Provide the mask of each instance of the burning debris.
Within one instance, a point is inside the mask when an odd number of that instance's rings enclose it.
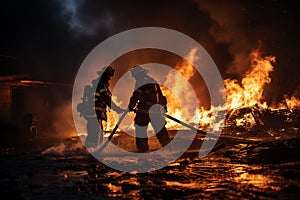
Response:
[[[227,98],[226,106],[218,108],[218,110],[227,110],[226,122],[224,131],[227,132],[228,130],[236,132],[240,130],[247,131],[260,129],[265,130],[272,128],[277,130],[287,128],[291,125],[296,126],[299,121],[299,110],[296,109],[300,102],[297,98],[293,96],[289,99],[285,96],[285,101],[287,106],[284,109],[281,103],[278,107],[270,108],[270,102],[263,101],[263,94],[265,85],[271,83],[270,73],[275,69],[272,65],[275,61],[275,57],[271,56],[263,57],[258,49],[252,52],[249,57],[250,59],[251,68],[246,73],[240,83],[235,79],[228,79],[224,80]],[[200,117],[200,127],[205,127],[206,123],[210,121],[209,119],[212,115],[212,111],[216,108],[212,108],[207,111],[201,110],[202,117]]]
[[[297,111],[293,112],[293,110],[286,109],[282,109],[282,106],[271,108],[270,106],[270,102],[263,101],[263,94],[265,85],[271,82],[270,74],[274,69],[272,65],[275,61],[275,57],[270,56],[262,57],[259,50],[255,50],[250,55],[251,63],[251,67],[250,69],[243,78],[240,84],[235,80],[226,79],[224,82],[226,87],[228,116],[227,119],[227,127],[235,127],[242,128],[245,130],[250,130],[254,127],[258,127],[266,129],[273,128],[279,129],[286,128],[288,123],[293,118],[293,122],[297,123],[297,117],[293,117]],[[293,104],[297,104],[297,101]]]
[[[190,92],[186,90],[184,81],[190,81],[196,74],[193,64],[201,58],[196,56],[198,49],[192,48],[186,58],[180,62],[174,67],[185,79],[180,79],[175,73],[171,72],[167,75],[166,79],[162,87],[163,93],[167,98],[168,106],[168,114],[189,124],[206,131],[209,126],[213,124],[212,130],[226,132],[230,130],[231,132],[252,131],[258,128],[262,130],[273,129],[283,129],[288,127],[292,124],[296,128],[299,121],[299,115],[298,110],[300,106],[300,99],[295,96],[290,96],[284,95],[284,101],[276,105],[271,105],[272,98],[265,98],[265,86],[271,83],[271,74],[274,70],[273,66],[276,61],[275,56],[262,56],[260,48],[253,50],[248,56],[250,68],[245,73],[241,80],[233,79],[225,79],[224,84],[226,92],[226,104],[212,107],[212,104],[208,110],[205,106],[195,109],[194,102],[191,101],[192,97]],[[104,125],[106,131],[110,131],[114,128],[117,118],[112,111],[108,115],[108,122]],[[173,130],[184,129],[186,128],[171,120],[167,120],[167,126],[168,130]],[[225,123],[222,123],[218,116],[226,113]],[[121,124],[120,130],[126,130],[133,129],[133,127],[122,127]],[[178,96],[182,97],[179,102]],[[194,61],[188,63],[186,60]],[[167,85],[171,87],[163,87]]]

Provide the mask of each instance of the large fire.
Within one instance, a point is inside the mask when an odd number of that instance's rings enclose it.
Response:
[[[233,113],[234,114],[237,109],[246,108],[260,109],[261,108],[266,109],[268,106],[267,102],[263,100],[263,93],[265,85],[271,82],[270,74],[274,69],[273,65],[272,65],[275,61],[275,57],[271,56],[263,57],[261,54],[260,49],[256,49],[250,53],[249,57],[250,61],[250,68],[242,79],[240,83],[235,79],[228,79],[224,80],[224,84],[226,89],[226,95],[227,99],[226,104],[226,108],[229,113],[229,119]],[[236,126],[246,126],[250,127],[256,124],[253,114],[248,112],[243,114],[240,118],[236,118]]]
[[[164,84],[170,86],[169,88],[162,87],[162,92],[167,98],[168,114],[184,121],[190,123],[199,124],[199,113],[200,113],[199,109],[194,110],[193,94],[189,91],[187,91],[186,83],[185,82],[190,80],[195,74],[195,70],[193,66],[194,62],[200,59],[196,55],[198,49],[194,48],[190,50],[190,51],[186,58],[175,66],[176,71],[171,71],[168,75],[166,80]],[[168,121],[167,126],[168,129],[177,129],[181,127],[180,125],[173,121]],[[184,79],[179,79],[177,72],[179,72]],[[181,108],[179,103],[179,102],[181,103]],[[177,96],[174,95],[176,92]],[[190,60],[191,62],[186,61]]]
[[[188,81],[195,75],[196,71],[193,66],[195,61],[196,61],[200,58],[196,56],[198,49],[192,48],[186,58],[184,59],[175,66],[176,72],[171,71],[166,78],[166,81],[164,85],[171,85],[171,87],[162,87],[163,94],[167,97],[168,114],[185,122],[203,128],[208,127],[213,121],[214,123],[213,129],[219,130],[223,127],[220,127],[221,122],[216,121],[217,113],[226,111],[229,116],[237,110],[244,108],[254,108],[266,109],[270,107],[263,97],[264,87],[271,82],[270,74],[274,71],[273,65],[276,60],[274,56],[262,56],[260,50],[260,49],[253,50],[249,55],[250,67],[240,81],[233,79],[225,79],[224,84],[226,92],[226,105],[217,107],[211,106],[209,110],[205,109],[202,107],[195,109],[194,108],[191,101],[192,97],[186,90],[184,81]],[[290,97],[285,96],[284,103],[280,104],[276,109],[280,109],[284,106],[290,109],[300,108],[300,100],[294,96]],[[235,124],[236,126],[251,125],[255,124],[254,116],[249,113],[245,113],[241,118],[237,118]],[[105,130],[112,130],[115,125],[117,117],[113,116],[113,112],[108,113],[108,123],[105,124]],[[169,129],[179,129],[183,127],[175,122],[168,120],[167,127]],[[177,72],[179,72],[184,79],[178,79]]]
[[[259,104],[260,106],[267,107],[267,103],[262,101],[263,93],[265,85],[271,82],[270,74],[274,69],[271,63],[275,62],[275,57],[271,56],[266,57],[262,57],[259,50],[254,50],[250,55],[250,59],[251,67],[244,77],[243,76],[242,80],[240,84],[236,79],[228,79],[224,80],[226,90],[227,100],[227,109],[236,109],[242,107],[251,107],[255,105],[255,104]]]
[[[165,89],[164,92],[168,98],[168,110],[169,114],[185,121],[189,123],[199,125],[202,129],[214,122],[213,130],[217,130],[220,129],[220,122],[216,121],[216,117],[219,112],[224,111],[228,112],[228,117],[236,111],[236,110],[244,108],[259,109],[266,109],[270,106],[263,98],[264,87],[271,82],[270,74],[274,69],[273,65],[276,60],[274,56],[262,56],[259,48],[251,52],[249,56],[250,63],[250,67],[243,77],[240,82],[235,79],[225,79],[224,84],[226,91],[226,105],[217,107],[212,106],[208,111],[202,107],[193,111],[189,111],[189,102],[183,102],[185,108],[179,107],[174,95],[170,95],[170,90]],[[193,66],[194,63],[189,63],[184,60],[174,68],[181,73],[185,78],[186,80],[190,80],[195,73]],[[235,126],[242,126],[247,125],[253,126],[256,122],[252,113],[245,113],[239,118],[235,118]],[[294,96],[289,98],[285,95],[285,105],[290,109],[300,108],[300,100]],[[166,78],[175,84],[171,90],[183,90],[182,85],[178,80],[173,79],[171,74]],[[197,49],[191,49],[190,53],[186,57],[195,62],[199,58],[194,55],[196,55]],[[181,127],[173,122],[168,122],[168,129],[177,129]],[[277,109],[282,108],[282,104],[277,107]],[[190,112],[183,112],[184,109]]]

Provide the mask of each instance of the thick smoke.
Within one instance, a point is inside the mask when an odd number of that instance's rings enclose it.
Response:
[[[200,11],[208,14],[211,21],[211,25],[209,29],[209,33],[214,39],[216,43],[226,46],[232,58],[231,62],[227,63],[225,76],[230,76],[230,78],[242,78],[249,67],[249,55],[251,51],[260,48],[262,52],[263,56],[276,56],[276,62],[274,66],[274,71],[271,75],[272,81],[269,85],[265,87],[265,97],[271,98],[275,103],[282,99],[284,94],[288,92],[291,93],[299,87],[299,78],[294,76],[299,70],[298,64],[299,60],[295,51],[299,43],[299,29],[295,28],[299,22],[297,15],[296,5],[293,3],[279,0],[269,1],[252,1],[218,0],[214,1],[202,0],[195,0]]]
[[[245,8],[241,5],[239,1],[235,1],[235,3],[230,2],[226,1],[198,1],[199,9],[204,12],[207,12],[211,18],[211,26],[209,32],[218,44],[219,43],[228,45],[228,50],[233,59],[228,68],[226,72],[230,74],[240,75],[244,73],[248,69],[249,65],[249,55],[251,51],[258,45],[258,41],[253,36],[253,32],[245,29],[245,25],[247,21],[246,15],[241,14],[243,13]]]

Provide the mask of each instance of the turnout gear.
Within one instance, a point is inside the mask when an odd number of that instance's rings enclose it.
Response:
[[[114,74],[114,70],[111,66],[107,66],[102,70],[98,72],[99,77],[92,81],[92,86],[89,85],[85,86],[82,102],[77,105],[77,109],[81,116],[83,116],[87,121],[87,132],[88,134],[85,143],[86,147],[97,147],[98,143],[99,132],[100,134],[100,144],[103,140],[103,129],[102,120],[107,121],[107,115],[106,111],[111,108],[118,113],[123,112],[123,109],[116,105],[111,99],[112,95],[109,89],[109,81]]]
[[[103,68],[103,70],[97,72],[99,76],[101,73],[106,74],[110,76],[114,76],[114,74],[115,70],[110,66],[107,66]]]
[[[95,117],[94,108],[94,104],[93,89],[90,85],[86,85],[84,89],[84,93],[82,98],[82,102],[77,105],[77,110],[80,114],[80,117],[85,117],[83,118],[88,119],[90,117]]]
[[[131,69],[131,72],[133,76],[136,80],[135,89],[131,98],[130,99],[129,107],[129,111],[133,111],[133,108],[136,107],[135,109],[136,111],[141,110],[149,110],[151,106],[155,104],[159,104],[164,107],[164,108],[167,113],[167,100],[165,96],[163,95],[159,85],[156,80],[147,75],[148,71],[139,66],[136,66]]]
[[[136,76],[144,74],[147,74],[148,72],[148,70],[146,70],[140,66],[134,66],[130,71],[132,76]]]
[[[155,105],[159,104],[163,107],[166,113],[167,107],[167,101],[165,96],[163,95],[159,85],[156,80],[151,77],[147,75],[148,71],[139,66],[136,66],[131,69],[132,76],[136,79],[135,90],[132,95],[130,99],[129,106],[129,111],[135,111],[136,115],[135,119],[136,145],[139,152],[145,152],[149,150],[148,144],[148,140],[146,132],[149,121],[151,124],[161,145],[164,146],[170,142],[167,130],[165,126],[166,122],[161,110],[157,110],[157,113],[150,118],[149,113],[150,108]]]
[[[106,115],[107,108],[110,109],[112,109],[118,113],[124,112],[123,111],[123,109],[122,109],[118,106],[111,100],[112,96],[112,94],[109,89],[109,83],[107,82],[103,82],[100,78],[100,80],[97,86],[95,94],[95,108],[97,116],[97,118],[102,120],[107,121],[107,113]]]

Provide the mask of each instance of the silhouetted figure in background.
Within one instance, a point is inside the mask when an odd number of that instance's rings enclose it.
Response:
[[[27,137],[33,138],[37,136],[37,131],[38,133],[37,127],[35,126],[33,118],[34,118],[32,114],[30,113],[25,115],[24,115],[23,119],[25,135]]]
[[[144,69],[140,66],[134,66],[131,70],[132,77],[136,79],[135,89],[129,103],[129,111],[133,111],[136,112],[135,123],[136,140],[136,144],[138,152],[146,152],[149,150],[147,132],[147,128],[150,121],[151,124],[161,145],[164,146],[170,142],[167,130],[165,126],[166,122],[162,112],[167,112],[167,101],[165,96],[163,96],[162,92],[158,83],[153,78],[148,75],[148,71]],[[151,106],[158,104],[161,106],[155,106],[154,110]],[[150,107],[153,112],[149,113]]]

